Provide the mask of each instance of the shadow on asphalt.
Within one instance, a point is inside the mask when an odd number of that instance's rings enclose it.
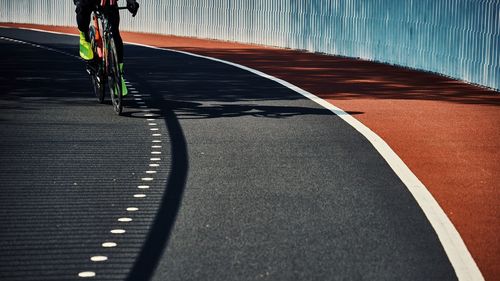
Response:
[[[174,112],[167,101],[160,99],[155,99],[155,105],[158,106],[160,117],[164,119],[166,124],[170,140],[171,161],[171,165],[165,191],[162,197],[160,205],[145,242],[127,278],[128,281],[139,280],[150,280],[166,247],[180,207],[186,182],[189,166],[187,144],[182,128]],[[143,118],[136,115],[132,112],[127,112],[124,116]]]

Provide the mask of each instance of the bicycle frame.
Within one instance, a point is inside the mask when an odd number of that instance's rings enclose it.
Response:
[[[116,113],[120,115],[122,110],[122,95],[121,82],[122,78],[119,66],[115,43],[113,37],[112,25],[109,21],[108,14],[112,7],[107,5],[105,6],[99,6],[98,4],[92,13],[90,35],[95,55],[94,63],[96,63],[96,68],[93,75],[94,90],[100,103],[103,103],[104,99],[104,86],[107,81],[110,91],[113,107]],[[126,7],[118,7],[118,9],[123,9]]]
[[[111,27],[106,16],[104,14],[103,8],[97,8],[92,14],[92,21],[94,28],[95,34],[93,34],[97,46],[96,46],[98,58],[98,63],[103,66],[102,70],[104,71],[104,75],[107,75],[109,64],[107,61],[107,55],[109,46],[108,42],[108,38],[112,37]]]

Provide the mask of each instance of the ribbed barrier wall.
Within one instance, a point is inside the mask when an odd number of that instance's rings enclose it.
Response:
[[[500,90],[500,0],[270,0],[138,0],[141,4],[140,14],[134,19],[126,15],[122,19],[122,30],[217,39],[298,49],[372,60],[435,72]],[[71,0],[0,0],[0,21],[58,25],[75,25],[74,6]]]

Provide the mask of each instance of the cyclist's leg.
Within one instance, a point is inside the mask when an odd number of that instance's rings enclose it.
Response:
[[[80,55],[83,59],[88,60],[93,60],[93,53],[90,42],[89,37],[89,31],[90,17],[92,10],[94,0],[80,0],[76,2],[76,17],[78,28],[80,32]]]
[[[125,81],[123,77],[123,41],[120,34],[119,30],[120,18],[119,10],[117,5],[115,5],[111,10],[109,15],[109,19],[112,25],[113,30],[112,31],[117,53],[120,70],[122,74],[121,76],[122,92],[123,96],[128,94],[128,90],[126,86]]]

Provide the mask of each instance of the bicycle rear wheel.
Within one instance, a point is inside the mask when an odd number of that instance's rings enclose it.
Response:
[[[107,49],[108,72],[108,84],[114,111],[119,115],[121,115],[123,108],[123,100],[121,84],[121,73],[119,68],[118,57],[116,52],[116,48],[115,43],[112,37],[110,35],[108,50]]]

